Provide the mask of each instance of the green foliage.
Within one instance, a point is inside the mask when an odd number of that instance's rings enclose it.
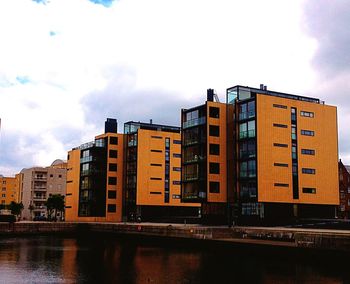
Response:
[[[9,210],[11,210],[11,213],[14,215],[19,216],[24,208],[23,203],[22,205],[22,201],[21,203],[17,203],[13,201],[12,200],[8,207]]]
[[[63,196],[59,194],[56,194],[51,196],[47,199],[46,203],[48,219],[51,220],[52,218],[52,213],[55,212],[55,218],[53,219],[57,220],[57,212],[61,212],[63,211],[65,207],[65,203],[64,196]]]

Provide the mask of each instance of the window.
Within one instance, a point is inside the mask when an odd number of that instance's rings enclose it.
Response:
[[[71,196],[73,194],[71,193],[66,193],[66,196]]]
[[[117,197],[117,191],[115,190],[108,190],[108,199],[116,199]]]
[[[152,152],[162,153],[162,150],[151,149],[151,153]]]
[[[255,101],[251,101],[249,102],[240,104],[239,107],[239,120],[242,120],[251,118],[255,117]]]
[[[109,163],[109,171],[111,171],[116,172],[117,170],[117,164],[115,163]]]
[[[158,139],[162,139],[162,137],[160,136],[151,136],[151,138]]]
[[[2,194],[2,197],[6,197],[6,194]]]
[[[288,148],[288,144],[276,143],[274,143],[273,146],[277,147],[281,147]]]
[[[273,126],[275,127],[284,128],[288,128],[288,126],[284,124],[280,124],[274,123]]]
[[[281,167],[288,167],[288,164],[282,163],[274,163],[274,166]]]
[[[303,193],[314,194],[316,194],[316,188],[305,188],[303,187],[302,189]]]
[[[117,178],[115,177],[108,177],[108,184],[111,185],[116,185],[117,183]]]
[[[220,133],[219,126],[209,125],[209,134],[210,136],[219,137],[220,135]]]
[[[151,177],[150,180],[162,180],[162,178],[156,177]]]
[[[111,145],[118,145],[118,137],[110,137],[109,140]]]
[[[173,185],[180,185],[182,183],[179,181],[173,181]]]
[[[181,167],[173,167],[173,171],[181,171]]]
[[[310,136],[314,136],[314,131],[308,130],[301,130],[301,135]]]
[[[181,140],[173,140],[173,144],[180,144],[181,146]]]
[[[314,117],[314,113],[313,112],[301,111],[300,114],[301,116],[306,117],[313,118]]]
[[[103,139],[99,139],[95,140],[95,143],[96,147],[104,147],[105,145],[105,140]]]
[[[239,145],[239,154],[241,159],[252,158],[256,157],[256,144],[255,140],[245,140],[247,141],[242,141]]]
[[[53,174],[50,174],[50,177],[53,177]]]
[[[60,178],[62,178],[62,175],[60,174],[57,176]]]
[[[209,117],[214,118],[219,118],[219,114],[220,110],[218,107],[211,107],[210,105],[209,110]]]
[[[256,175],[256,162],[255,160],[251,160],[249,161],[245,161],[240,163],[240,177],[244,178],[249,177],[255,177]]]
[[[165,138],[165,149],[169,150],[170,146],[170,138]]]
[[[163,164],[152,163],[149,165],[153,166],[157,166],[161,167],[162,165]]]
[[[241,139],[255,137],[255,120],[250,121],[246,122],[240,124],[239,131],[239,138]]]
[[[283,183],[274,183],[274,186],[277,187],[289,187],[289,184]]]
[[[199,114],[198,110],[196,110],[186,113],[186,121],[190,121],[191,120],[196,119],[200,116],[197,114]]]
[[[109,150],[109,157],[112,158],[117,158],[118,156],[118,151],[116,150]]]
[[[110,213],[115,213],[116,211],[116,205],[114,204],[108,204],[107,211]]]
[[[179,195],[173,194],[172,197],[174,199],[181,199],[181,195]]]
[[[315,150],[309,149],[301,149],[301,153],[307,155],[315,155]]]
[[[151,191],[150,194],[156,195],[160,195],[163,193],[159,192]]]
[[[278,108],[287,109],[287,106],[278,104],[273,104],[273,107]]]
[[[302,173],[307,174],[315,174],[315,169],[307,168],[302,168]]]
[[[210,144],[209,147],[209,151],[210,155],[220,155],[220,145],[218,144]]]
[[[173,157],[176,158],[181,158],[181,154],[175,153],[173,153]]]
[[[212,193],[220,193],[220,183],[218,182],[209,182],[209,192]]]
[[[220,165],[221,164],[217,163],[210,162],[209,165],[209,173],[212,174],[219,174],[220,172]]]

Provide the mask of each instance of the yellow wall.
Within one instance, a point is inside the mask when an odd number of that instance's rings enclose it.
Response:
[[[0,204],[9,204],[13,201],[15,202],[19,202],[19,185],[18,178],[12,177],[0,177]]]
[[[110,158],[108,155],[107,161],[106,184],[105,191],[106,189],[106,217],[78,217],[79,192],[80,172],[80,149],[69,151],[68,169],[67,176],[67,185],[66,206],[71,206],[71,208],[66,208],[66,220],[69,221],[98,222],[120,222],[122,219],[122,199],[123,177],[123,134],[107,133],[95,137],[95,139],[103,138],[107,137],[108,145],[108,150],[118,150],[118,158]],[[108,163],[117,163],[117,172],[108,172]],[[117,190],[117,199],[108,199],[108,190]],[[116,204],[116,212],[114,213],[107,212],[108,204]],[[108,185],[108,177],[117,177],[117,185]],[[118,137],[118,145],[112,145],[108,142],[110,137]]]
[[[79,193],[80,171],[80,149],[76,149],[68,152],[69,158],[67,162],[67,171],[66,196],[65,203],[66,201],[65,218],[66,221],[78,221],[78,211]]]
[[[213,102],[207,101],[207,131],[208,135],[207,144],[207,167],[208,171],[207,186],[207,202],[227,202],[227,174],[226,159],[227,161],[226,152],[226,104],[222,103]],[[220,164],[220,174],[209,174],[209,162],[215,162]],[[220,155],[210,155],[209,150],[209,144],[211,143],[220,144]],[[214,125],[219,126],[220,130],[220,137],[209,136],[209,125]],[[220,193],[210,193],[209,188],[210,181],[220,182]],[[219,108],[219,118],[213,118],[209,117],[209,107],[215,107]]]
[[[257,97],[257,146],[258,202],[277,202],[311,204],[325,204],[334,205],[339,204],[338,175],[338,165],[337,116],[336,107],[313,103],[258,94]],[[299,199],[293,199],[292,174],[291,133],[291,107],[297,108],[297,126],[299,193]],[[314,156],[301,154],[301,148],[306,149],[313,149],[317,152]],[[303,187],[316,188],[316,194],[310,194],[301,192]],[[316,174],[302,174],[302,168],[311,168],[316,169]],[[301,129],[306,130],[311,130],[315,132],[315,136],[307,136],[301,135]],[[300,115],[300,111],[314,112],[314,118],[304,117]],[[275,147],[272,143],[277,143],[288,144],[288,148]],[[275,187],[273,183],[287,183],[290,187]],[[282,128],[274,127],[272,123],[286,124],[288,128]],[[288,164],[288,168],[278,167],[274,166],[274,163],[284,163]],[[287,109],[273,107],[273,104],[287,105]]]
[[[176,140],[181,141],[181,134],[169,132],[140,129],[138,131],[138,140],[137,151],[138,155],[137,160],[137,192],[136,201],[137,205],[177,206],[199,206],[199,204],[191,203],[182,203],[180,198],[174,199],[173,195],[181,196],[181,185],[174,185],[172,181],[181,181],[181,171],[174,171],[173,168],[176,167],[181,168],[181,158],[172,157],[174,153],[181,154],[181,144],[174,144],[173,141]],[[165,138],[170,138],[170,158],[169,195],[169,203],[164,203],[165,177]],[[151,180],[151,178],[161,178],[161,180]],[[163,152],[153,152],[150,150],[159,150]],[[162,166],[151,166],[151,164],[159,164]],[[151,194],[151,192],[159,192],[162,194]],[[157,137],[161,138],[152,138],[152,136]]]

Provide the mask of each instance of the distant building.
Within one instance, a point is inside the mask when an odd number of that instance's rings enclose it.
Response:
[[[341,160],[339,160],[339,186],[340,200],[340,204],[338,208],[338,217],[341,218],[347,218],[347,220],[350,216],[350,173],[348,167],[343,164]]]
[[[31,220],[35,217],[43,216],[47,218],[47,215],[45,203],[50,196],[54,194],[60,194],[64,196],[66,192],[66,172],[67,174],[66,162],[61,160],[55,160],[50,167],[35,167],[22,170],[19,175],[21,196],[20,200],[22,201],[24,208],[22,212],[22,220]]]
[[[18,177],[6,177],[0,176],[0,190],[1,188],[0,195],[0,204],[3,205],[7,205],[11,203],[13,201],[18,203],[20,198],[19,187]]]

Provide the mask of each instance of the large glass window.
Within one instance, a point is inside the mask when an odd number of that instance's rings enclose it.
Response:
[[[240,184],[240,196],[242,200],[246,200],[255,199],[257,196],[256,183],[254,182],[244,182]]]
[[[220,183],[218,182],[211,182],[213,181],[209,182],[209,192],[212,193],[220,193]]]
[[[221,164],[217,163],[210,162],[209,165],[209,173],[212,174],[219,174],[220,172],[220,165]]]
[[[240,177],[244,178],[245,177],[255,177],[256,175],[256,162],[255,160],[251,160],[249,161],[245,161],[240,163]]]
[[[247,119],[255,117],[255,101],[251,101],[243,104],[240,104],[239,109],[239,118],[240,120]]]
[[[218,107],[211,107],[210,105],[209,110],[209,116],[212,118],[219,118],[220,110]]]
[[[255,120],[254,120],[246,122],[242,123],[241,123],[239,128],[240,132],[239,135],[240,139],[255,137]]]
[[[230,89],[227,90],[227,103],[230,104],[234,104],[235,100],[236,100],[238,91],[237,92],[237,87]]]
[[[248,140],[240,143],[239,150],[240,158],[243,159],[248,158],[252,158],[256,157],[256,144],[255,140]]]
[[[209,135],[212,136],[219,137],[220,135],[220,133],[219,126],[211,125],[209,127]]]

